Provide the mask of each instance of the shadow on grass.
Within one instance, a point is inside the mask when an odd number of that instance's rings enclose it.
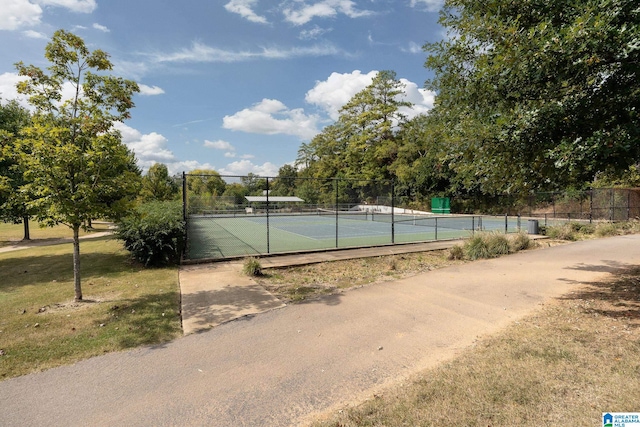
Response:
[[[165,292],[156,294],[147,294],[138,298],[121,300],[108,309],[108,314],[94,322],[103,337],[112,343],[119,349],[129,349],[141,346],[149,346],[154,349],[163,348],[169,342],[181,335],[180,315],[179,311],[180,301],[179,292]]]
[[[629,326],[640,327],[640,266],[625,266],[613,261],[616,276],[609,280],[585,283],[586,286],[570,294],[565,295],[560,299],[569,300],[579,300],[593,302],[584,306],[584,311],[589,314],[604,316],[620,320],[633,321]],[[611,271],[598,269],[588,271]]]
[[[0,282],[0,292],[10,292],[25,285],[39,285],[44,283],[73,281],[73,264],[72,245],[68,243],[63,248],[59,245],[43,248],[36,248],[2,254],[0,258],[0,270],[4,279]],[[83,282],[87,282],[92,278],[130,270],[135,268],[134,263],[128,253],[124,252],[115,253],[107,251],[102,253],[94,247],[83,253],[83,246],[89,246],[90,242],[83,242],[80,247],[81,253],[80,259],[81,277]],[[110,238],[96,239],[90,244],[105,242]]]

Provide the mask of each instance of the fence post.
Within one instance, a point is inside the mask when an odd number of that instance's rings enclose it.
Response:
[[[508,214],[509,213],[505,214],[505,235],[508,234]]]
[[[590,198],[589,215],[589,223],[592,224],[593,220],[593,190],[594,189],[590,190]]]
[[[339,187],[338,182],[339,178],[335,178],[337,179],[334,179],[335,193],[335,209],[336,213],[335,218],[336,223],[335,234],[335,247],[338,248],[339,246],[339,216],[338,218],[339,212]]]
[[[269,204],[269,179],[267,176],[266,181],[266,212],[267,244],[267,252],[269,255],[270,251],[270,237]]]
[[[394,182],[396,181],[391,181],[391,236],[392,244],[395,244],[395,221],[394,217],[395,209],[395,187]]]
[[[185,246],[183,249],[182,258],[184,259],[186,254],[188,253],[189,241],[188,225],[187,212],[187,191],[186,176],[186,172],[183,171],[182,176],[183,210],[183,219],[185,226],[184,234],[185,240]]]
[[[437,242],[438,238],[438,218],[436,215],[435,220],[435,239]]]

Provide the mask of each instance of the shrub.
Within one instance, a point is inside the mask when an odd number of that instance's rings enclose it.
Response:
[[[575,241],[577,238],[576,232],[571,228],[573,227],[567,224],[565,224],[558,226],[548,226],[546,229],[546,234],[549,238],[561,240]]]
[[[489,248],[486,240],[482,234],[477,234],[465,242],[464,247],[464,252],[466,257],[470,260],[475,260],[480,259],[489,258],[490,256]]]
[[[146,266],[160,266],[178,263],[185,245],[185,225],[182,215],[182,206],[180,202],[172,201],[156,201],[140,205],[134,213],[120,220],[116,234],[117,238],[124,241],[125,248],[130,251],[135,259]]]
[[[529,236],[525,233],[520,232],[516,234],[511,240],[511,251],[515,252],[528,249],[532,246],[532,241]]]
[[[596,236],[600,237],[604,237],[613,236],[618,234],[618,228],[615,223],[605,222],[603,223],[598,223],[596,227],[595,232]]]
[[[243,266],[243,273],[249,276],[253,277],[262,276],[262,268],[261,264],[257,258],[251,257],[244,260]]]
[[[449,253],[448,258],[450,260],[460,260],[464,259],[464,249],[462,245],[455,245],[449,249]]]
[[[510,242],[505,234],[493,233],[489,233],[484,236],[487,242],[490,257],[498,257],[502,255],[506,255],[510,253]]]

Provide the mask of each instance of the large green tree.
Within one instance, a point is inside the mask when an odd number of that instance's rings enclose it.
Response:
[[[13,100],[6,103],[0,102],[0,220],[17,224],[22,222],[24,227],[24,240],[30,240],[29,225],[30,210],[27,205],[29,194],[22,188],[26,183],[23,169],[19,161],[21,130],[30,123],[30,112]]]
[[[175,179],[169,175],[167,166],[161,163],[156,163],[151,166],[142,180],[142,189],[140,195],[143,201],[168,201],[176,198],[179,192],[179,188]]]
[[[593,181],[599,173],[625,170],[640,159],[640,11],[636,0],[570,0],[549,2],[526,0],[521,1],[499,0],[481,2],[473,0],[446,0],[440,21],[451,36],[445,40],[424,46],[430,55],[425,65],[436,73],[427,85],[438,92],[436,108],[444,110],[440,115],[445,121],[450,149],[450,165],[469,187],[477,186],[485,192],[515,191],[577,187]]]
[[[35,216],[48,224],[65,224],[73,230],[73,261],[75,300],[82,301],[79,231],[82,226],[93,218],[104,217],[116,217],[123,213],[139,190],[140,176],[133,153],[122,143],[120,133],[113,128],[114,122],[129,119],[129,110],[134,106],[132,98],[139,89],[135,82],[108,75],[112,67],[108,54],[101,50],[90,51],[80,37],[60,29],[55,32],[44,53],[50,64],[46,71],[32,65],[16,64],[19,74],[28,78],[18,84],[18,92],[27,96],[34,109],[31,125],[25,128],[23,143],[30,154],[21,156],[20,160],[29,183],[25,186],[36,198],[28,204],[36,210]],[[64,97],[70,87],[71,96]]]

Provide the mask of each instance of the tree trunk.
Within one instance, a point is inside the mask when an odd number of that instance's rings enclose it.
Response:
[[[23,240],[30,240],[29,220],[29,218],[28,216],[24,216],[23,218],[23,222],[24,234]]]
[[[80,271],[80,250],[79,233],[80,225],[73,224],[73,267],[74,277],[75,297],[75,301],[82,301],[83,297],[82,296],[81,284]]]

